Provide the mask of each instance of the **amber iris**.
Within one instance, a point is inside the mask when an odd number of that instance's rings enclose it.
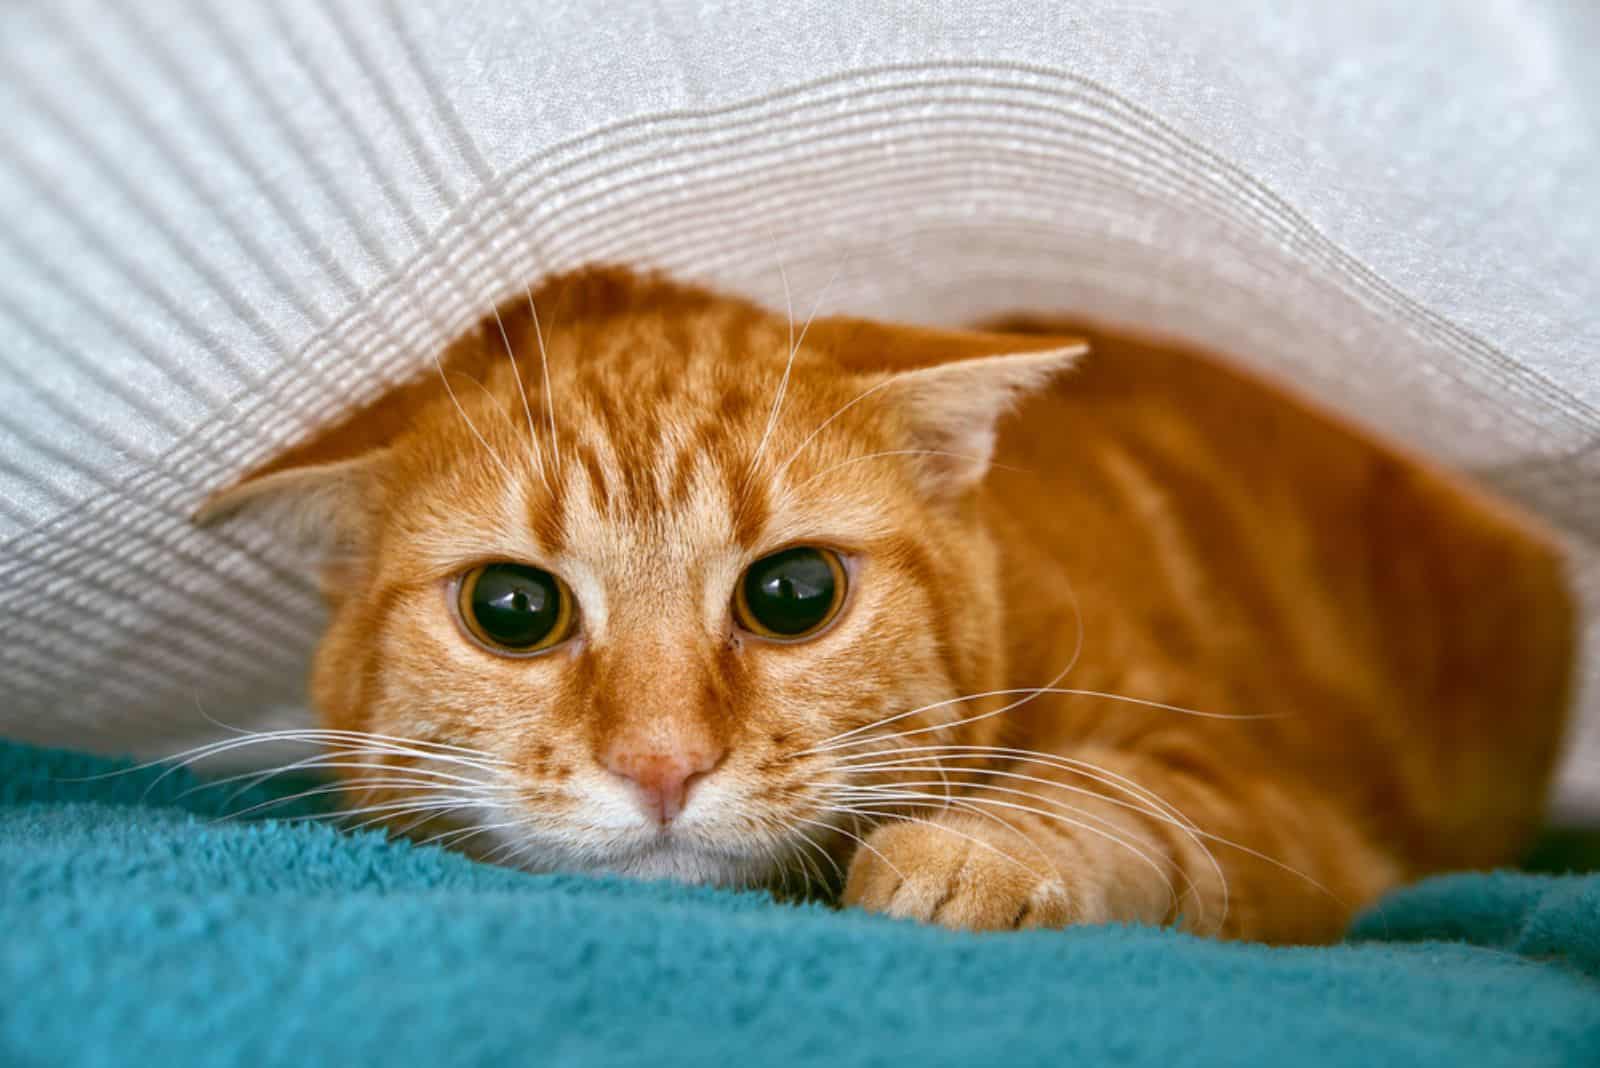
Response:
[[[843,601],[846,588],[845,570],[837,554],[829,550],[808,546],[798,546],[769,555],[751,565],[741,580],[735,599],[735,612],[740,625],[759,636],[778,639],[796,639],[818,632],[836,615]]]
[[[538,568],[514,563],[495,563],[474,568],[461,580],[458,605],[462,621],[476,639],[495,650],[517,653],[528,653],[548,648],[563,640],[570,630],[572,611],[570,594],[555,576]]]

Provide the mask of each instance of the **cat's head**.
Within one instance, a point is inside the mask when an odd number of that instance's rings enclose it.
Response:
[[[764,881],[808,851],[897,804],[885,784],[927,771],[872,769],[885,752],[991,740],[1002,696],[961,700],[1004,686],[1005,644],[993,546],[978,503],[1000,421],[1021,395],[1045,386],[1083,347],[1060,339],[940,332],[838,319],[800,325],[741,301],[609,269],[561,277],[499,311],[444,352],[438,367],[217,496],[206,517],[246,510],[318,548],[332,619],[315,661],[311,690],[326,728],[415,741],[368,749],[339,770],[360,784],[359,801],[397,822],[460,827],[460,842],[530,868],[596,870],[714,882]]]

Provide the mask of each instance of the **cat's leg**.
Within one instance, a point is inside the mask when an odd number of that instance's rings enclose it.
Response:
[[[1134,752],[1077,751],[1053,760],[1013,762],[982,776],[952,804],[918,811],[913,820],[880,825],[851,859],[844,903],[954,927],[986,929],[1110,922],[1177,924],[1195,933],[1284,942],[1321,942],[1339,938],[1353,911],[1399,880],[1398,868],[1333,801],[1291,777],[1227,773],[1223,762],[1209,765]]]

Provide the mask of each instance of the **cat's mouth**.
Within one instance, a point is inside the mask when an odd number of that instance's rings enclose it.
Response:
[[[494,862],[535,872],[574,872],[595,875],[616,875],[634,879],[671,881],[696,885],[741,886],[764,885],[778,876],[782,865],[771,844],[724,838],[674,823],[637,829],[634,833],[608,843],[609,848],[597,849],[592,839],[579,849],[572,849],[573,838],[565,834],[552,838],[497,829],[475,843],[474,854],[494,856]]]
[[[710,845],[669,829],[664,829],[652,838],[595,864],[590,870],[595,874],[614,874],[636,879],[663,880],[692,884],[728,886],[749,885],[762,882],[772,877],[778,865],[767,854]]]

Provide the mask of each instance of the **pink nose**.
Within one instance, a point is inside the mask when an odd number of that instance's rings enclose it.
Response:
[[[607,753],[602,762],[608,770],[633,782],[640,791],[648,811],[663,824],[670,822],[683,810],[691,786],[718,765],[725,751],[708,749],[661,751],[623,749]]]

